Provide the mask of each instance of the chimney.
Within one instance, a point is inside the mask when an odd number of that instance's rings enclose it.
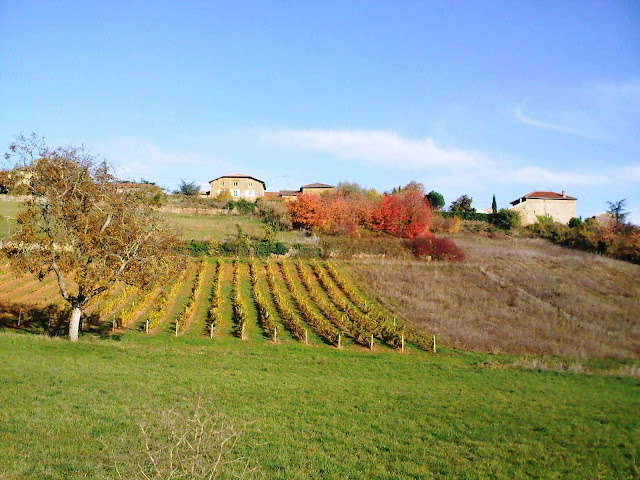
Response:
[[[566,198],[566,194],[565,190],[562,190],[562,197],[565,198]]]

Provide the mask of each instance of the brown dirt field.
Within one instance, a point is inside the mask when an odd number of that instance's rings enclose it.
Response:
[[[380,301],[393,313],[415,324],[427,333],[435,333],[445,346],[494,352],[544,354],[567,356],[625,357],[640,358],[640,266],[560,247],[539,239],[492,239],[474,236],[452,237],[467,252],[468,260],[456,263],[379,259],[369,259],[340,263],[342,270],[350,273],[364,293]]]

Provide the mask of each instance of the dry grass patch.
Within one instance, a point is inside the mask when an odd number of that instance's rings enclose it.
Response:
[[[455,240],[467,253],[468,260],[457,264],[436,262],[428,263],[405,260],[369,259],[344,264],[347,270],[375,297],[394,313],[415,323],[428,333],[436,333],[445,344],[454,347],[496,352],[561,355],[565,356],[640,357],[640,278],[640,266],[566,249],[536,239],[492,239],[459,235]]]

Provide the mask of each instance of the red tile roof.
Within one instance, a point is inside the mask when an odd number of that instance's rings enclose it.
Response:
[[[516,204],[522,200],[531,199],[541,199],[564,200],[577,200],[577,198],[569,196],[563,193],[558,193],[550,191],[534,191],[519,198],[509,203]]]

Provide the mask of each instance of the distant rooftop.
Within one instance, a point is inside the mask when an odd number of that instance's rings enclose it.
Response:
[[[234,173],[236,174],[224,175],[216,178],[210,181],[209,183],[213,182],[222,178],[247,178],[252,179],[258,182],[262,183],[264,189],[266,190],[266,186],[265,182],[252,176],[244,174],[238,173]]]
[[[524,200],[529,199],[541,199],[564,200],[577,200],[577,198],[569,196],[563,191],[562,193],[558,193],[550,191],[534,191],[519,198],[509,203],[514,205]]]
[[[313,184],[304,185],[300,188],[335,188],[333,187],[335,186],[326,184],[318,183],[311,183]]]

